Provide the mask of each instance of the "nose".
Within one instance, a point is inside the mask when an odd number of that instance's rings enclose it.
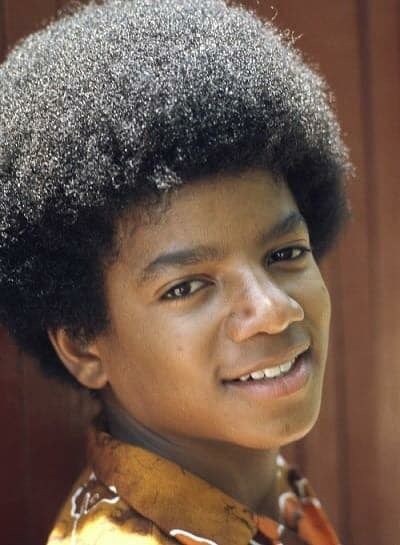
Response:
[[[302,306],[283,289],[272,280],[266,278],[264,273],[262,279],[256,279],[254,275],[247,279],[246,284],[236,293],[230,314],[227,319],[227,333],[233,341],[238,343],[259,333],[264,333],[275,335],[285,331],[293,322],[304,320],[304,312]]]

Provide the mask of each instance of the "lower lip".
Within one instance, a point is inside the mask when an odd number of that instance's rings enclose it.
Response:
[[[260,380],[236,381],[231,381],[224,384],[228,387],[243,394],[248,395],[254,398],[257,397],[265,399],[277,399],[291,395],[304,389],[311,375],[312,368],[309,350],[297,358],[296,362],[288,373],[279,377],[273,378],[265,378]]]

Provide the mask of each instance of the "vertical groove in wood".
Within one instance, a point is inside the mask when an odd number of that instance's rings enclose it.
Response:
[[[16,364],[18,371],[20,383],[20,396],[19,400],[22,414],[22,434],[21,443],[23,446],[23,450],[22,454],[24,462],[24,470],[21,477],[21,482],[24,496],[23,499],[23,503],[21,506],[23,525],[23,530],[24,538],[28,543],[32,542],[31,533],[29,511],[29,491],[30,471],[30,467],[27,463],[27,458],[29,455],[29,451],[27,451],[26,413],[27,409],[26,402],[26,384],[24,378],[25,375],[23,365],[22,357],[20,351],[18,351],[16,362]]]
[[[336,421],[338,441],[335,446],[338,463],[339,474],[335,478],[340,478],[339,497],[340,504],[339,510],[341,537],[347,545],[355,545],[353,539],[351,528],[351,508],[349,490],[349,486],[351,486],[351,478],[349,464],[349,456],[348,403],[347,404],[348,394],[346,390],[347,381],[345,364],[347,360],[346,355],[346,345],[345,340],[346,336],[344,314],[345,310],[343,302],[342,275],[343,274],[342,267],[336,267],[336,274],[332,275],[334,284],[334,288],[333,292],[336,302],[333,301],[334,335],[335,347],[342,347],[336,351],[337,357],[335,362],[336,370],[335,392],[336,400]]]
[[[379,236],[379,225],[376,204],[376,191],[375,152],[373,139],[374,125],[372,114],[371,44],[370,0],[356,0],[359,21],[358,28],[360,84],[360,92],[363,156],[363,182],[367,188],[366,211],[366,224],[368,232],[368,270],[370,289],[368,293],[369,304],[372,311],[368,333],[368,345],[372,356],[370,362],[378,362],[376,350],[376,338],[378,331],[376,324],[372,324],[372,315],[376,313],[379,306],[377,283],[376,257],[378,256]],[[371,511],[371,506],[363,499],[355,510],[358,517],[352,517],[351,521],[354,526],[354,535],[358,535],[358,540],[365,541],[369,543],[382,542],[382,534],[380,526],[381,517]],[[376,457],[375,446],[372,442],[370,451],[363,453],[361,445],[354,444],[352,462],[353,471],[364,453],[368,458],[367,466],[369,471],[365,472],[364,487],[356,486],[354,490],[349,490],[349,496],[354,503],[358,497],[370,496],[372,498],[374,486],[374,476],[373,471],[378,461]],[[378,424],[376,419],[371,419],[370,426],[371,436],[375,437]],[[369,523],[362,527],[360,521],[369,516]],[[373,396],[375,415],[379,411],[379,407],[375,405],[377,397]],[[376,376],[376,367],[367,371]],[[357,401],[360,405],[366,401],[360,397]],[[366,418],[371,415],[371,411],[367,411]],[[374,387],[374,379],[369,382]],[[356,421],[353,425],[357,425]]]
[[[368,198],[367,202],[368,210],[368,218],[367,216],[370,252],[370,255],[379,255],[376,253],[379,242],[378,230],[379,226],[376,207],[376,189],[374,181],[376,180],[375,163],[375,149],[373,139],[373,135],[375,131],[374,122],[372,112],[372,99],[371,95],[372,91],[371,66],[371,42],[372,38],[371,34],[370,11],[370,0],[357,0],[357,6],[359,17],[358,31],[360,58],[361,94],[360,99],[362,106],[363,139],[365,168],[364,181],[367,185],[368,191]],[[370,259],[370,272],[372,284],[376,286],[377,274],[375,264],[375,260]],[[376,290],[372,290],[370,297],[372,298],[371,303],[377,308]],[[372,328],[372,345],[375,347],[377,328]]]
[[[0,328],[0,412],[2,432],[0,454],[0,483],[4,493],[0,501],[0,509],[2,516],[1,542],[10,545],[18,545],[23,542],[26,536],[25,530],[26,524],[24,509],[24,489],[22,476],[24,472],[23,415],[21,401],[22,383],[20,369],[14,364],[17,357],[17,349],[3,328]]]
[[[17,364],[20,369],[22,389],[22,395],[21,404],[23,412],[23,435],[25,471],[23,476],[24,488],[24,511],[26,523],[26,530],[25,530],[28,543],[35,543],[35,536],[33,533],[31,511],[32,507],[31,503],[32,497],[32,470],[31,457],[32,447],[29,440],[30,436],[29,431],[29,414],[35,409],[28,403],[28,391],[32,386],[27,379],[26,367],[23,353],[19,350]]]

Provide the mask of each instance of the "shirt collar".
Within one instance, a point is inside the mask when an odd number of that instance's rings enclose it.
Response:
[[[282,533],[300,529],[300,535],[310,544],[339,545],[336,536],[320,507],[307,480],[298,476],[293,479],[284,460],[279,455],[277,461],[277,475],[281,516],[285,526],[267,517],[253,513],[240,503],[205,481],[176,464],[152,452],[116,439],[102,429],[101,421],[99,418],[89,430],[88,442],[89,460],[98,479],[114,491],[131,507],[143,516],[153,521],[165,534],[174,536],[184,545],[248,545],[259,530],[274,544],[279,544]]]

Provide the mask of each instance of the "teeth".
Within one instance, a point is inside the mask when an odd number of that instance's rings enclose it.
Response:
[[[290,370],[295,362],[295,358],[293,360],[277,366],[271,368],[267,368],[263,370],[253,372],[250,374],[244,375],[240,377],[240,381],[246,381],[250,379],[250,377],[254,380],[258,380],[266,378],[275,378],[290,371]]]
[[[277,367],[269,368],[265,369],[264,372],[266,378],[273,378],[280,375],[282,373],[281,366],[275,366]]]
[[[285,373],[289,371],[292,366],[294,362],[294,360],[291,361],[281,365],[280,366],[281,371]]]
[[[256,371],[250,374],[251,378],[255,380],[264,378],[264,371],[262,370],[258,371]]]

